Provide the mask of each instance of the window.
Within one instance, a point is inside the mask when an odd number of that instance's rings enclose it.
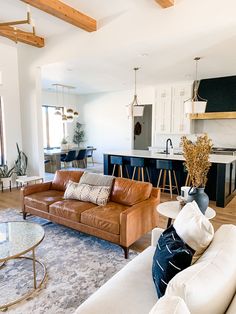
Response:
[[[0,164],[3,165],[5,161],[4,154],[4,146],[3,129],[3,122],[2,105],[2,100],[0,96]]]
[[[65,125],[62,121],[60,116],[55,115],[55,110],[56,108],[52,106],[48,106],[44,105],[42,108],[43,122],[43,134],[44,148],[53,148],[60,147],[62,139],[66,137],[66,129]],[[58,110],[63,114],[63,108],[59,106]]]

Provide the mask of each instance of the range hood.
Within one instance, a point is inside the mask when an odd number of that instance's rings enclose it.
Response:
[[[229,76],[225,77],[206,79],[202,80],[201,79],[198,91],[201,96],[202,97],[208,100],[205,113],[194,114],[190,114],[190,119],[196,120],[215,119],[236,119],[236,76]]]

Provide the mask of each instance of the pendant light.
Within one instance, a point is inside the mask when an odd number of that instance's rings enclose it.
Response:
[[[193,113],[204,113],[206,108],[207,102],[207,100],[201,97],[198,92],[199,87],[200,83],[200,80],[198,80],[198,63],[201,58],[199,57],[195,57],[194,60],[196,64],[195,73],[195,79],[193,89],[193,97],[185,101],[184,106],[184,110],[186,114]]]
[[[67,122],[67,116],[64,112],[65,106],[64,100],[65,96],[64,93],[65,95],[64,90],[65,86],[63,85],[61,85],[62,89],[62,97],[63,109],[62,120],[63,122]]]
[[[67,122],[67,117],[64,113],[62,116],[62,120],[63,122]]]
[[[56,90],[56,101],[57,107],[55,109],[55,113],[54,114],[59,117],[60,116],[62,115],[60,109],[58,105],[58,85],[56,84],[52,84],[55,86]]]
[[[71,109],[70,107],[66,110],[67,122],[73,122],[74,117],[73,114],[74,113],[73,109]],[[70,88],[73,88],[69,86],[67,86],[67,101],[69,106],[70,100],[70,96],[69,98],[70,94]]]
[[[137,94],[136,79],[137,72],[139,69],[140,68],[136,67],[133,69],[135,74],[134,77],[134,96],[133,100],[129,106],[128,106],[130,110],[129,110],[132,116],[143,116],[144,106],[145,105],[139,105],[138,102]]]

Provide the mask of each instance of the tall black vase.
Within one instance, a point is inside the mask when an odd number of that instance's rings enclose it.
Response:
[[[204,188],[193,188],[193,191],[191,188],[189,191],[189,197],[188,201],[193,201],[193,199],[197,203],[199,208],[204,215],[209,204],[209,199],[208,195],[204,192]]]

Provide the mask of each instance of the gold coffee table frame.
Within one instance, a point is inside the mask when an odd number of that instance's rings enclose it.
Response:
[[[45,236],[45,234],[43,229],[40,225],[43,231],[43,235],[41,239],[34,244],[34,245],[23,251],[18,254],[13,255],[2,259],[0,257],[0,270],[6,266],[7,262],[7,261],[17,259],[23,259],[32,260],[33,280],[33,289],[21,296],[21,297],[14,300],[8,303],[0,305],[0,311],[5,310],[9,307],[15,304],[20,302],[25,299],[26,299],[30,296],[35,292],[40,289],[46,278],[47,272],[45,265],[43,263],[36,259],[35,254],[35,249],[43,240]],[[42,268],[43,272],[43,276],[41,280],[37,286],[37,284],[37,283],[36,263],[38,263]],[[24,255],[32,250],[32,257],[24,256],[22,255]],[[22,223],[27,223],[34,224],[38,226],[39,226],[38,224],[30,222],[19,222]],[[8,223],[14,223],[14,221],[12,221]]]

